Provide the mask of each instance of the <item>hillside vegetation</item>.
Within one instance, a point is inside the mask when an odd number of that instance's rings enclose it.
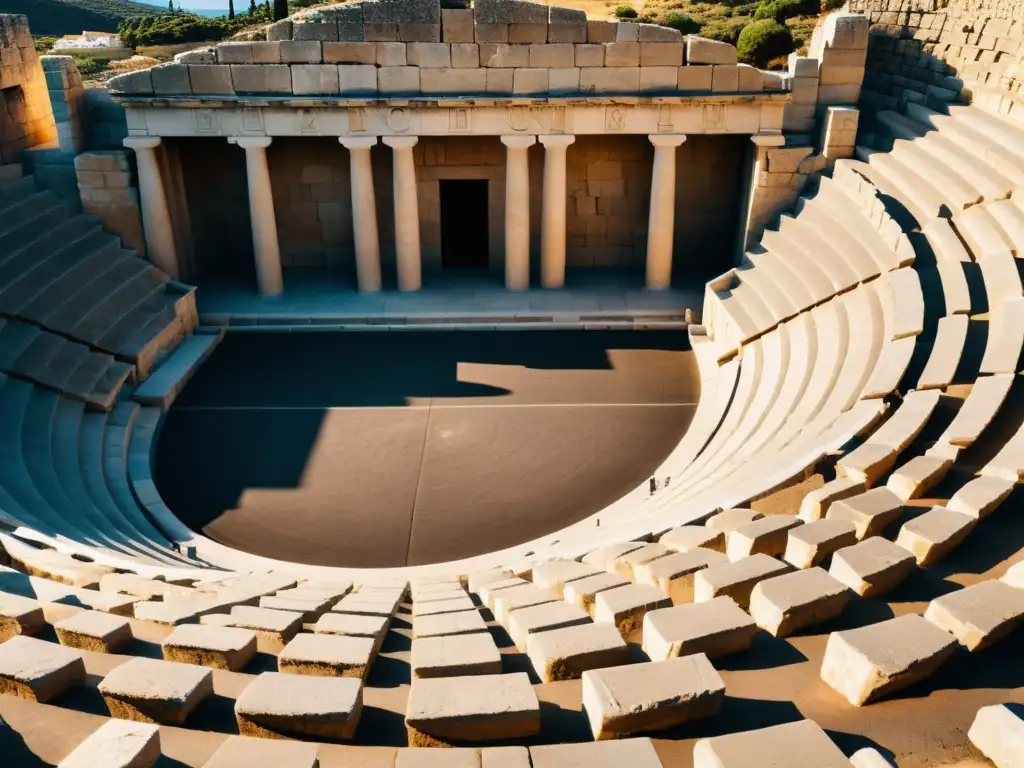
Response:
[[[0,0],[0,12],[27,15],[33,35],[62,36],[68,34],[78,34],[85,30],[92,31],[115,32],[124,19],[136,15],[165,13],[160,7],[124,0]]]

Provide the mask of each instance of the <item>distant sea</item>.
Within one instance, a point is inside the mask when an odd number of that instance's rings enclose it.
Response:
[[[183,6],[181,10],[201,16],[210,18],[227,15],[227,8],[221,9],[196,9]],[[166,2],[152,2],[149,0],[142,0],[143,3],[164,9],[167,7]],[[236,7],[240,7],[241,0],[236,3]],[[177,0],[174,5],[177,7]],[[248,7],[247,2],[244,7]]]

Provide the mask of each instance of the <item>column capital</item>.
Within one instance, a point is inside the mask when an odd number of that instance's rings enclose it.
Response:
[[[651,143],[656,147],[678,147],[686,141],[687,136],[684,134],[653,134],[648,136]]]
[[[400,150],[412,149],[418,142],[419,136],[388,136],[382,138],[382,142],[393,149]]]
[[[508,135],[500,137],[501,142],[511,149],[527,149],[536,143],[537,137],[533,135]]]
[[[270,146],[273,140],[273,137],[228,137],[228,142],[236,145],[244,149],[264,149]]]
[[[378,144],[378,138],[374,136],[372,137],[361,137],[339,137],[338,140],[346,149],[353,150],[369,149]]]
[[[135,150],[145,150],[154,149],[162,144],[162,137],[142,136],[130,137],[123,138],[123,146]]]
[[[547,148],[566,148],[575,142],[575,135],[552,134],[550,135],[543,135],[539,137],[539,141]]]
[[[785,136],[781,133],[775,134],[757,134],[751,135],[750,139],[756,146],[769,148],[774,147],[781,147],[785,145]]]

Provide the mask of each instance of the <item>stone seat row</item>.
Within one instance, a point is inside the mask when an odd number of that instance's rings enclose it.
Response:
[[[47,190],[20,196],[10,195],[7,207],[0,204],[0,316],[21,319],[80,342],[136,366],[138,376],[143,379],[161,353],[174,346],[181,337],[195,328],[197,319],[192,289],[173,280],[120,244],[118,239],[102,230],[95,218],[80,214]],[[0,190],[12,184],[36,189],[33,177],[25,177],[19,181],[0,183]]]

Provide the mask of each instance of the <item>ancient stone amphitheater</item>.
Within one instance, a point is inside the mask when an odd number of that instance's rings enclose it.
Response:
[[[1024,527],[1017,484],[1024,476],[1024,288],[1024,108],[1018,107],[1024,30],[1019,3],[875,0],[823,17],[806,56],[792,56],[787,74],[738,65],[733,47],[645,24],[588,21],[581,12],[510,0],[443,9],[437,0],[378,0],[317,9],[270,26],[267,41],[224,43],[86,91],[70,58],[36,56],[25,17],[0,15],[0,586],[0,765],[122,768],[148,766],[742,767],[1024,766],[1024,671],[1018,627],[1024,608]],[[689,338],[702,392],[683,435],[633,489],[601,508],[460,559],[384,568],[310,565],[232,548],[183,524],[154,473],[154,453],[173,402],[232,339],[247,331],[492,330],[518,324],[538,331],[656,329]],[[480,255],[500,277],[468,306],[440,275]],[[636,289],[611,302],[585,276],[637,267]],[[224,287],[203,268],[221,258],[248,287]],[[382,535],[371,504],[348,539]],[[480,222],[497,234],[459,251]],[[310,272],[351,278],[325,292]],[[279,503],[277,525],[293,529],[288,502]]]

